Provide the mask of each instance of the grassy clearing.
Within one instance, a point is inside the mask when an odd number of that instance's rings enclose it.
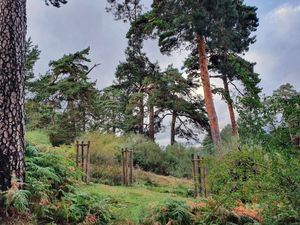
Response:
[[[39,149],[43,149],[43,150],[52,146],[51,142],[50,141],[49,136],[45,131],[41,130],[36,130],[34,131],[27,131],[25,134],[25,139],[28,144],[36,146]]]
[[[143,186],[139,185],[131,187],[115,186],[111,186],[100,184],[94,184],[90,185],[84,185],[80,186],[81,190],[89,193],[99,195],[104,198],[108,198],[111,199],[112,207],[113,212],[116,217],[115,224],[131,224],[132,222],[137,223],[143,218],[150,209],[164,202],[169,199],[179,200],[186,201],[191,201],[191,198],[184,197],[180,194],[174,193],[174,190],[178,190],[183,188],[185,186],[167,187],[168,186],[153,187]],[[168,191],[170,193],[165,193]]]

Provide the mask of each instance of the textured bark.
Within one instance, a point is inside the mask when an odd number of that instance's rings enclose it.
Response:
[[[26,23],[26,0],[1,0],[0,3],[0,190],[7,190],[11,185],[12,177],[15,175],[18,180],[22,183],[24,180],[24,98],[24,71],[25,49]]]
[[[206,51],[205,46],[205,41],[203,37],[199,36],[197,37],[198,45],[199,61],[200,71],[200,75],[204,92],[204,94],[205,104],[210,124],[210,127],[212,139],[215,147],[219,149],[220,145],[220,134],[217,115],[215,109],[212,92],[211,89],[210,80],[208,70],[208,63]]]
[[[149,138],[154,141],[155,139],[155,134],[154,119],[154,106],[151,106],[150,104],[149,109]]]
[[[174,145],[176,142],[175,138],[176,132],[176,118],[177,116],[176,111],[173,111],[172,115],[171,128],[171,145]]]
[[[234,136],[238,136],[238,131],[237,124],[233,107],[232,100],[230,94],[228,83],[228,81],[226,77],[223,78],[224,89],[226,97],[227,104],[230,117],[232,130],[232,135]]]

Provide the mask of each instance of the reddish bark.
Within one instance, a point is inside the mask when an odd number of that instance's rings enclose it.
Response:
[[[208,63],[206,51],[206,46],[204,38],[200,36],[197,37],[198,47],[199,60],[200,72],[200,77],[201,79],[204,92],[204,96],[205,104],[207,112],[210,125],[211,135],[214,145],[218,150],[220,147],[220,139],[221,141],[217,115],[215,109],[212,92],[211,89],[210,81],[208,69]]]
[[[226,97],[227,104],[230,117],[232,130],[232,135],[234,136],[238,136],[238,129],[236,120],[233,106],[232,101],[230,95],[229,87],[228,85],[228,81],[226,77],[223,80],[225,93]]]

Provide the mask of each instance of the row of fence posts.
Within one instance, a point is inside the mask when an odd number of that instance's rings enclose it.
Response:
[[[194,154],[192,154],[192,172],[194,184],[194,191],[195,197],[207,197],[208,195],[207,184],[206,186],[207,180],[207,168],[205,164],[204,158]],[[76,141],[76,166],[81,168],[84,174],[82,178],[83,182],[90,183],[90,140],[87,143]],[[121,149],[122,173],[122,181],[123,185],[127,186],[133,184],[133,151],[126,148]]]
[[[122,179],[123,185],[127,186],[133,184],[133,151],[126,148],[124,149],[122,148],[121,152],[122,154],[121,153],[122,160],[121,158],[122,164],[122,168],[123,174]]]
[[[81,168],[84,174],[82,178],[82,180],[88,184],[90,181],[90,141],[87,142],[87,143],[76,141],[76,166]]]
[[[207,173],[208,173],[204,158],[194,154],[192,154],[192,172],[194,183],[194,193],[195,197],[199,197],[199,196],[203,197],[207,197],[208,195],[207,184]]]

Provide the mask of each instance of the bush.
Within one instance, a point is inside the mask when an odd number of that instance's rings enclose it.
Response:
[[[166,165],[164,161],[164,156],[163,152],[159,146],[159,145],[141,135],[129,135],[125,137],[125,142],[124,147],[126,147],[129,149],[133,149],[134,151],[134,164],[144,170],[154,172],[160,174],[166,174]]]
[[[192,176],[191,171],[191,156],[195,151],[196,150],[186,148],[183,146],[179,144],[174,144],[176,145],[171,145],[167,146],[165,153],[165,159],[167,170],[167,174],[177,177],[186,177],[190,178]]]
[[[118,137],[113,134],[105,134],[97,132],[92,132],[94,133],[90,133],[86,134],[80,138],[86,142],[86,141],[90,141],[91,143],[90,147],[91,155],[91,162],[92,164],[103,165],[112,165],[116,164],[116,158],[117,154],[121,147],[123,142],[124,142],[122,138]]]
[[[173,225],[190,225],[195,223],[192,223],[192,216],[193,216],[189,211],[189,207],[184,202],[180,201],[172,200],[168,200],[162,205],[154,209],[154,211],[150,217],[146,218],[144,223],[142,224],[156,224],[154,223],[159,222],[162,224],[166,224],[171,220]]]
[[[116,165],[97,165],[95,164],[91,166],[91,173],[92,181],[95,182],[96,182],[109,185],[121,185],[122,183],[122,169],[120,166]]]
[[[11,215],[22,212],[26,212],[34,214],[40,224],[46,224],[51,223],[66,224],[76,224],[80,223],[91,224],[108,224],[111,214],[107,207],[107,200],[104,200],[99,197],[81,193],[76,190],[76,185],[82,174],[75,167],[74,162],[66,157],[56,148],[54,152],[41,152],[35,147],[27,145],[25,158],[26,160],[26,177],[25,190],[18,190],[19,185],[17,180],[12,182],[12,187],[6,192],[2,193],[2,200],[5,204],[7,213]]]
[[[279,154],[270,154],[261,149],[250,150],[245,146],[242,151],[234,151],[214,161],[211,166],[209,178],[209,182],[210,190],[217,202],[229,208],[235,207],[238,201],[252,205],[259,205],[265,218],[267,224],[278,225],[283,219],[287,225],[287,218],[292,221],[299,217],[299,213],[300,185],[300,180],[299,157],[287,158],[283,155]]]

